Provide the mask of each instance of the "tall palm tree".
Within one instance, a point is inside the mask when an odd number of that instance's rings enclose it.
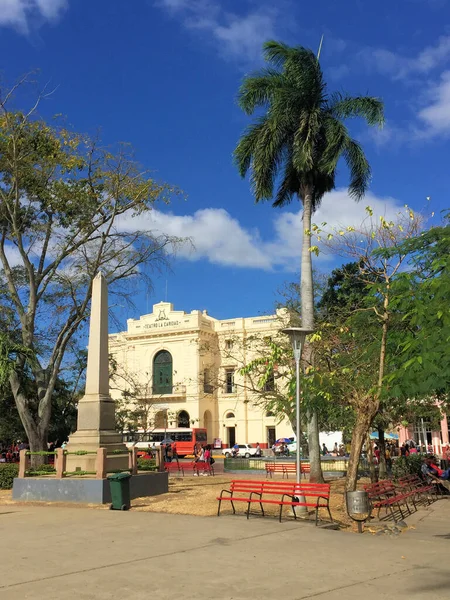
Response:
[[[239,105],[247,115],[262,111],[243,134],[234,152],[234,157],[242,178],[251,170],[251,182],[256,201],[273,200],[273,207],[283,207],[297,197],[303,205],[303,233],[301,259],[301,308],[302,326],[312,330],[314,326],[314,313],[311,244],[311,218],[325,194],[335,188],[335,179],[338,162],[342,157],[350,170],[349,194],[359,201],[366,191],[370,180],[370,166],[360,144],[351,137],[344,123],[347,118],[362,117],[370,125],[383,125],[383,102],[378,98],[363,96],[353,97],[345,94],[328,92],[318,58],[312,51],[301,46],[291,47],[277,41],[269,41],[264,44],[264,54],[268,67],[245,78],[239,93]],[[309,434],[311,466],[311,479],[322,480],[318,434],[317,415],[311,414],[309,426]]]

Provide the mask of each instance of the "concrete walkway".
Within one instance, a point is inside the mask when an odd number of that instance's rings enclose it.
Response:
[[[107,600],[226,599],[347,600],[420,599],[447,600],[450,596],[450,571],[447,566],[450,535],[450,500],[442,500],[415,515],[416,529],[407,531],[396,538],[321,530],[308,523],[279,523],[274,519],[233,517],[207,518],[138,512],[121,512],[80,508],[20,507],[13,505],[0,507],[0,531],[2,550],[0,584],[0,600],[38,600],[56,598],[67,600]]]

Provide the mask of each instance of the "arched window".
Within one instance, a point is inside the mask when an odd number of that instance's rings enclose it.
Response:
[[[227,414],[226,412],[225,418],[230,419],[231,419],[235,418],[235,414],[232,412],[228,412]]]
[[[190,425],[190,416],[188,412],[184,410],[183,410],[178,413],[177,418],[177,427],[187,427],[187,429]]]
[[[167,427],[166,417],[167,415],[166,411],[158,411],[155,416],[154,423],[154,427],[157,428],[163,428]]]
[[[153,363],[153,393],[158,394],[172,394],[172,369],[173,367],[171,354],[167,350],[162,350],[156,354]]]

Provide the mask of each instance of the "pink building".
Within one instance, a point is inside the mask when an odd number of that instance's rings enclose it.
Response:
[[[398,425],[397,430],[399,434],[399,441],[400,445],[409,440],[413,440],[417,444],[421,446],[425,444],[428,448],[430,444],[433,448],[433,453],[440,455],[442,452],[442,447],[449,443],[450,432],[449,431],[449,421],[446,415],[442,413],[441,425],[440,430],[433,430],[429,421],[424,418],[417,419],[416,422],[411,424],[406,427]]]

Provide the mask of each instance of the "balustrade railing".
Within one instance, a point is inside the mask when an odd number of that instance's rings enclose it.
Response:
[[[57,479],[61,479],[71,477],[92,476],[96,479],[104,479],[109,474],[121,472],[128,472],[132,475],[138,474],[138,448],[134,447],[126,450],[116,450],[108,452],[106,448],[101,448],[92,451],[86,450],[71,451],[61,448],[51,452],[33,452],[24,449],[20,451],[19,478],[38,476],[51,476]],[[67,458],[71,456],[91,456],[95,456],[95,470],[84,470],[67,471]],[[35,470],[31,468],[31,456],[54,457],[53,470],[47,465],[38,466]],[[110,469],[111,459],[119,456],[128,456],[128,469]],[[164,471],[164,462],[161,456],[160,449],[156,449],[156,466],[158,471]]]

